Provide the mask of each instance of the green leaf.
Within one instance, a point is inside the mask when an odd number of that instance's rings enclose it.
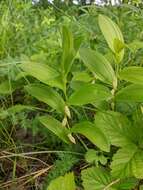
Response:
[[[113,160],[111,166],[112,170],[112,174],[114,177],[118,177],[122,178],[129,177],[133,176],[137,178],[143,178],[143,150],[139,149],[137,146],[132,144],[124,147],[118,150],[116,154],[113,156]]]
[[[92,77],[85,71],[81,72],[74,72],[73,75],[72,81],[76,81],[89,82],[94,79],[92,78],[94,77]]]
[[[99,162],[104,165],[107,163],[107,159],[109,158],[106,157],[100,152],[96,150],[92,149],[88,149],[88,150],[85,155],[85,159],[87,162],[92,164],[93,163],[97,164],[98,166],[98,162]]]
[[[29,85],[25,86],[26,91],[33,96],[39,100],[47,104],[59,112],[64,113],[65,103],[61,96],[54,90],[51,88],[45,85],[41,84],[31,84],[33,85]]]
[[[116,54],[118,54],[119,58],[119,62],[121,62],[123,58],[124,54],[124,50],[123,48],[120,52],[116,47],[115,42],[116,39],[121,42],[120,43],[124,44],[124,41],[122,33],[117,24],[112,21],[111,19],[106,16],[102,15],[99,15],[98,21],[99,23],[99,25],[103,35],[104,35],[105,40],[107,41],[108,45],[112,51]]]
[[[81,172],[83,184],[84,189],[87,190],[102,190],[106,189],[107,186],[112,182],[111,179],[110,174],[104,169],[102,168],[93,167],[86,169]],[[109,188],[107,189],[109,190],[116,190],[116,189],[111,187]]]
[[[69,71],[74,57],[74,41],[73,36],[70,30],[65,26],[63,26],[62,30],[63,40],[62,44],[63,48],[62,63],[63,70],[65,73],[66,75]]]
[[[64,85],[63,80],[61,76],[57,76],[59,77],[56,77],[52,79],[51,79],[48,81],[47,82],[48,85],[52,87],[56,87],[64,91]]]
[[[119,91],[117,93],[115,97],[115,100],[119,102],[143,102],[143,85],[135,84],[131,84],[133,85],[129,85],[124,88],[123,88]]]
[[[119,190],[130,190],[134,188],[137,184],[137,180],[134,178],[128,178],[122,179],[116,178],[112,178],[109,172],[103,168],[98,167],[92,167],[87,169],[86,169],[82,171],[82,178],[84,189],[85,190]]]
[[[122,51],[125,46],[125,44],[118,39],[115,38],[114,41],[114,46],[115,52],[120,53]]]
[[[128,144],[134,143],[134,138],[136,137],[133,128],[131,128],[131,124],[127,118],[121,114],[117,112],[107,111],[105,112],[100,112],[96,113],[95,118],[95,123],[96,127],[100,129],[104,134],[110,143],[113,145],[121,147],[125,146]]]
[[[40,81],[46,84],[48,84],[48,81],[58,76],[59,74],[58,72],[46,64],[34,62],[27,62],[20,64],[19,67],[28,74],[34,77]]]
[[[95,107],[99,110],[106,110],[110,109],[110,102],[104,101],[98,101],[92,104],[93,106],[94,104],[94,108]]]
[[[68,173],[64,176],[61,176],[56,179],[52,181],[47,189],[48,190],[76,190],[74,179],[74,174],[72,173]]]
[[[135,188],[138,184],[138,180],[136,178],[132,177],[128,178],[120,179],[120,181],[114,185],[112,186],[116,188],[118,189],[116,190],[130,190]]]
[[[139,190],[143,190],[143,185],[140,185]]]
[[[60,122],[54,118],[50,116],[41,116],[40,118],[39,116],[39,121],[52,132],[62,140],[66,143],[69,143],[70,142],[68,136],[69,132],[68,129],[62,126],[61,122]]]
[[[83,84],[80,88],[73,93],[69,98],[68,103],[72,105],[80,105],[78,106],[90,103],[93,103],[98,101],[107,100],[111,99],[112,95],[108,88],[102,85],[98,84]]]
[[[133,159],[132,163],[132,167],[133,173],[136,178],[141,179],[143,178],[143,168],[142,170],[143,166],[143,150],[139,148],[138,149],[138,150],[134,156]]]
[[[85,82],[81,81],[71,81],[70,84],[71,89],[75,91],[77,91],[77,89],[78,89],[83,85],[85,85]]]
[[[9,81],[5,81],[1,83],[0,84],[0,94],[2,95],[6,95],[10,94],[15,90],[17,85],[13,83],[9,83]]]
[[[51,79],[50,77],[49,80],[44,81],[46,82],[42,81],[46,84],[47,84],[52,87],[56,87],[64,91],[64,85],[63,80],[60,74],[59,72],[59,76],[55,77]],[[15,80],[18,80],[22,78],[26,78],[29,74],[25,72],[21,72],[16,76]]]
[[[97,151],[93,149],[89,149],[86,153],[85,156],[85,160],[89,163],[94,163],[92,162],[96,161],[97,157],[97,153],[99,153]]]
[[[28,110],[32,110],[32,111],[37,109],[33,106],[30,106],[18,104],[13,106],[12,106],[7,109],[3,110],[5,109],[1,109],[0,112],[0,118],[2,119],[6,119],[7,117],[13,115],[11,114],[16,114],[23,111]]]
[[[15,105],[11,107],[10,106],[7,110],[9,114],[13,114],[21,112],[25,110],[32,110],[36,109],[32,106],[24,105],[16,104],[18,105]]]
[[[141,41],[135,40],[126,46],[133,52],[137,51],[138,49],[142,49],[143,47],[143,42]]]
[[[87,138],[94,144],[102,150],[108,152],[110,151],[110,145],[108,139],[102,132],[100,129],[95,126],[96,125],[90,122],[86,121],[84,122],[83,122],[76,124],[72,127],[71,132],[75,133],[79,133],[83,135]]]
[[[23,78],[25,78],[29,75],[25,72],[21,72],[23,71],[19,72],[15,78],[15,81],[17,81]]]
[[[83,36],[80,34],[76,35],[74,37],[74,48],[77,53],[81,45],[84,40],[84,36]]]
[[[141,84],[142,86],[143,82],[143,67],[135,66],[129,66],[131,67],[127,67],[120,72],[120,74],[119,74],[121,79],[137,84]]]
[[[112,86],[114,82],[116,79],[115,73],[111,65],[105,57],[101,54],[96,51],[92,50],[88,48],[81,48],[80,51],[80,56],[84,63],[92,73],[96,74],[96,76],[97,78],[105,83],[110,84]]]

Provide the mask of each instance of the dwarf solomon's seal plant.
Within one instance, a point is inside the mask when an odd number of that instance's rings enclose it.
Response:
[[[44,114],[38,118],[41,124],[50,130],[53,134],[60,138],[63,142],[68,144],[72,143],[76,145],[80,141],[87,149],[85,157],[86,161],[90,167],[82,170],[81,175],[83,188],[86,190],[129,190],[134,188],[143,177],[143,109],[142,105],[143,99],[143,68],[140,66],[124,66],[124,56],[126,56],[126,48],[129,47],[124,40],[123,35],[118,25],[105,15],[99,15],[98,22],[100,30],[103,35],[108,47],[114,58],[112,63],[108,60],[104,54],[87,46],[82,39],[78,39],[67,26],[63,26],[62,31],[62,55],[59,61],[59,67],[57,70],[46,64],[41,64],[33,62],[26,62],[19,65],[19,69],[21,69],[25,75],[33,77],[36,79],[34,83],[26,85],[24,88],[27,93],[50,106],[52,112],[56,113],[55,116],[51,114]],[[71,172],[52,181],[46,190],[76,190],[74,178],[74,174]],[[78,112],[87,108],[90,113],[88,118],[80,121],[78,117]],[[73,72],[73,67],[78,59],[83,66],[84,70]],[[92,150],[86,146],[87,139],[92,144]],[[83,143],[84,136],[86,140]],[[83,135],[81,139],[79,135]],[[127,110],[126,113],[122,110]]]

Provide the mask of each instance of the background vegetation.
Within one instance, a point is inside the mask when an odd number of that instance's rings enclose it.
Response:
[[[105,6],[95,5],[93,1],[78,1],[78,6],[72,1],[64,1],[54,0],[53,3],[43,0],[36,2],[28,0],[0,0],[0,102],[0,189],[21,190],[41,189],[50,190],[133,190],[142,190],[143,169],[143,146],[142,137],[143,132],[142,119],[143,110],[142,106],[143,98],[143,71],[142,67],[143,61],[142,57],[143,49],[143,15],[142,4],[141,0],[117,1],[113,7],[111,1],[102,0]]]

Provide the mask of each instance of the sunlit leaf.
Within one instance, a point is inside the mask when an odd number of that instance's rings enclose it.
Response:
[[[28,74],[34,77],[40,81],[46,84],[48,84],[49,80],[50,80],[58,76],[59,74],[58,72],[46,64],[42,63],[32,62],[27,62],[20,64],[19,67]]]
[[[108,17],[103,15],[99,15],[98,20],[100,28],[103,34],[106,41],[107,41],[108,45],[110,48],[114,53],[118,54],[119,58],[119,62],[122,61],[124,54],[124,49],[120,48],[116,48],[117,46],[115,44],[115,40],[121,41],[119,42],[123,44],[124,44],[124,41],[123,36],[120,29],[119,29],[118,25],[114,22]],[[118,50],[121,49],[121,51]]]
[[[64,25],[62,29],[63,41],[62,43],[63,49],[62,62],[63,72],[65,72],[65,74],[68,73],[72,63],[74,56],[74,41],[73,36],[70,30],[65,26]]]
[[[71,131],[75,133],[79,133],[85,136],[86,137],[94,144],[102,150],[108,152],[109,152],[110,148],[110,144],[108,140],[104,134],[100,129],[96,127],[96,125],[90,122],[86,121],[84,122],[83,122],[76,124],[72,127]]]
[[[121,102],[143,102],[143,85],[135,84],[131,84],[133,85],[129,85],[123,88],[119,91],[117,92],[115,97],[116,101]]]
[[[81,72],[75,72],[74,71],[73,76],[72,80],[74,81],[78,81],[89,82],[94,78],[92,77],[85,71]]]
[[[53,89],[45,85],[41,84],[31,84],[33,85],[29,85],[25,86],[26,91],[33,96],[39,100],[47,104],[59,112],[64,113],[65,102],[64,101],[60,95],[61,94],[59,94]]]
[[[106,111],[102,112],[97,112],[95,116],[95,123],[96,127],[98,127],[104,134],[108,140],[111,144],[120,147],[122,147],[128,144],[132,144],[134,141],[135,136],[135,132],[132,127],[131,129],[131,124],[129,120],[123,115],[121,113],[110,111]]]
[[[129,66],[131,67],[127,67],[120,72],[120,74],[119,74],[121,79],[137,84],[141,84],[142,86],[143,82],[143,67],[135,66]]]
[[[85,190],[102,190],[106,188],[111,182],[111,178],[109,172],[108,173],[105,169],[101,168],[94,167],[90,168],[89,168],[82,171],[82,177],[83,185]],[[110,190],[117,190],[114,188],[110,188]]]
[[[113,69],[111,65],[108,61],[103,55],[96,51],[94,51],[88,48],[81,48],[80,51],[80,56],[84,63],[93,74],[95,74],[95,77],[104,82],[105,83],[109,83],[107,84],[113,85],[113,83],[116,79],[116,77]]]
[[[72,173],[68,173],[64,176],[61,176],[52,181],[47,189],[48,190],[76,190],[74,179],[74,174]]]
[[[136,146],[134,145],[128,145],[130,146],[126,146],[118,150],[116,154],[114,155],[113,160],[111,166],[112,170],[112,174],[114,177],[118,177],[122,178],[134,176],[137,178],[143,178],[143,169],[142,171],[143,165],[143,151]]]
[[[72,94],[69,98],[68,103],[72,105],[82,105],[90,103],[93,103],[97,101],[108,100],[112,97],[112,95],[108,88],[102,85],[96,84],[85,84],[83,85]]]

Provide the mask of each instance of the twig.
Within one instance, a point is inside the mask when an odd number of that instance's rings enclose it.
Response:
[[[4,151],[2,152],[9,155],[0,156],[0,159],[14,157],[21,157],[30,155],[43,154],[58,153],[62,153],[73,154],[83,156],[83,153],[74,152],[66,151],[43,151],[33,152],[19,153],[18,154]]]
[[[113,181],[104,188],[103,190],[107,190],[113,185],[119,182],[120,180],[121,179],[116,179],[118,180]]]
[[[40,170],[39,172],[32,177],[32,179],[30,179],[25,182],[18,187],[21,187],[25,185],[31,181],[32,180],[36,179],[37,178],[52,168],[52,166],[49,167],[45,169]]]
[[[14,180],[16,181],[11,180],[3,183],[0,185],[0,188],[4,188],[10,185],[11,184],[16,182],[26,180],[24,179],[30,176],[36,175],[42,172],[42,174],[44,170],[44,173],[53,167],[53,165],[52,165],[48,167],[47,168],[36,171],[29,174],[27,174],[16,179]]]

